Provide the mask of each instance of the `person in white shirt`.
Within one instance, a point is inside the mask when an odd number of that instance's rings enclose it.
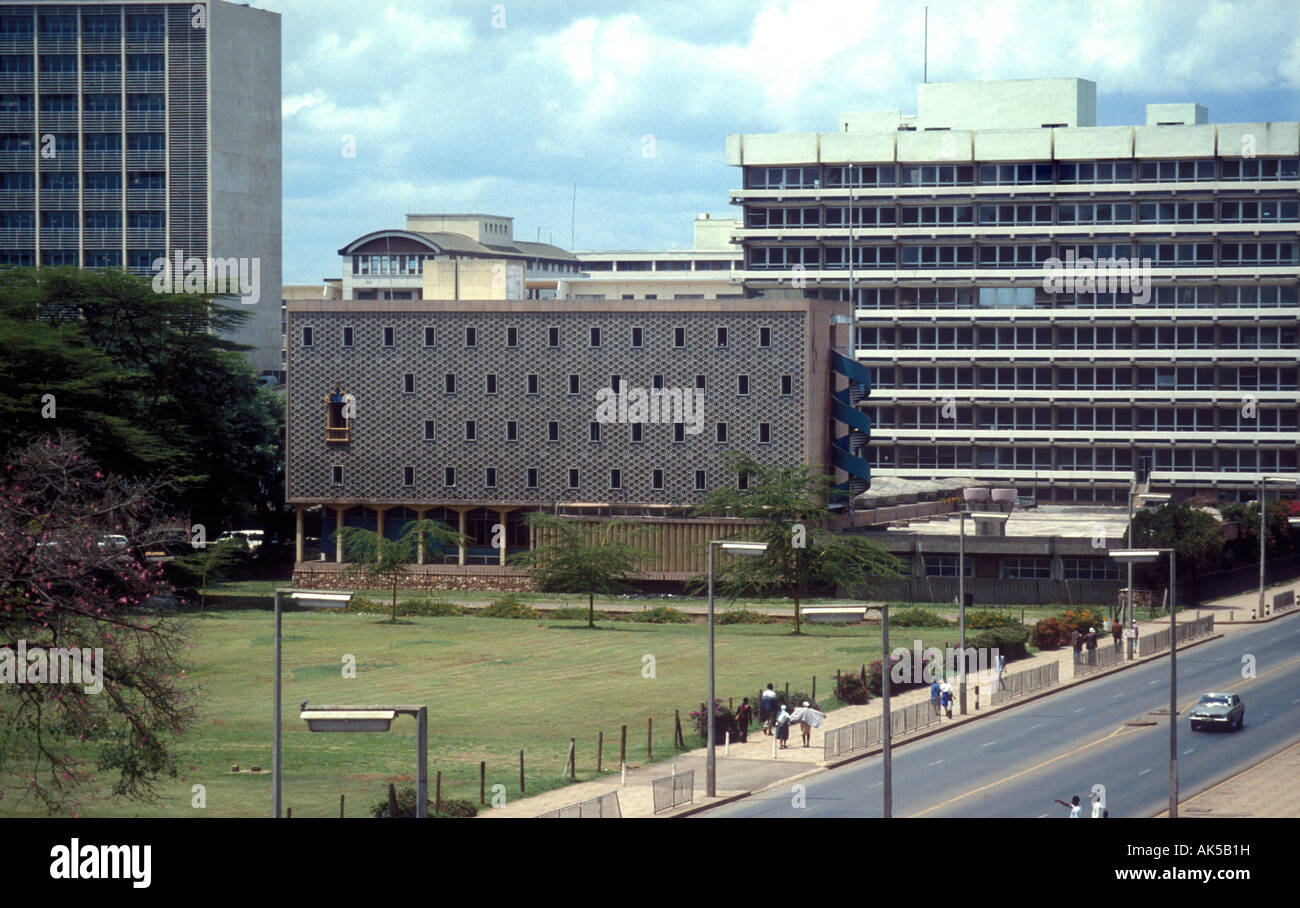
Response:
[[[1057,803],[1070,809],[1069,818],[1081,818],[1081,805],[1079,795],[1074,795],[1069,804],[1059,799],[1052,799]]]

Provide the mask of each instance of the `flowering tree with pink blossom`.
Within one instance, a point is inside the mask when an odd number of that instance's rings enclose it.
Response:
[[[159,567],[143,555],[171,521],[158,507],[163,483],[107,476],[87,457],[83,443],[67,433],[40,439],[10,451],[0,479],[0,649],[48,652],[57,647],[96,652],[102,690],[54,677],[0,685],[0,799],[31,797],[50,813],[82,813],[98,799],[156,800],[162,779],[176,775],[174,744],[196,717],[197,690],[187,675],[185,623],[157,607],[155,597],[170,591]],[[117,535],[130,541],[124,548],[114,543]]]

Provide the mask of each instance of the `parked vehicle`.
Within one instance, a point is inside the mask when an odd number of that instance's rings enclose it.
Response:
[[[1224,693],[1205,693],[1192,708],[1189,714],[1191,730],[1196,731],[1204,727],[1215,727],[1241,729],[1244,719],[1244,704],[1239,695]]]
[[[116,534],[108,534],[100,537],[97,544],[100,550],[121,551],[125,551],[129,544],[127,539],[124,535]]]
[[[232,530],[222,534],[217,541],[220,542],[228,539],[243,538],[251,551],[256,551],[258,547],[262,544],[264,537],[264,530],[246,529],[244,530]]]

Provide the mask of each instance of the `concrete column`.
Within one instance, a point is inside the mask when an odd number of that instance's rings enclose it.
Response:
[[[467,526],[467,512],[461,508],[458,512],[458,529],[462,537],[466,534]],[[463,539],[458,545],[458,564],[462,566],[466,564],[466,548]]]
[[[298,504],[295,508],[295,527],[296,531],[295,546],[295,563],[301,563],[304,559],[304,507]]]
[[[423,534],[417,536],[417,565],[423,565],[425,562],[425,542]],[[424,515],[427,513],[427,509],[416,509],[416,517],[417,521],[424,519]]]
[[[377,515],[377,534],[382,537],[384,535],[385,527],[385,512],[389,509],[386,505],[385,507],[377,507],[375,508]]]
[[[336,535],[336,562],[342,564],[344,559],[344,549],[341,535]],[[336,510],[336,527],[340,532],[344,526],[344,516],[345,508],[339,506]]]

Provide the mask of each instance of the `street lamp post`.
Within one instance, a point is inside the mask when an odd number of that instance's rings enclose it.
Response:
[[[297,590],[283,588],[274,590],[274,651],[273,738],[273,817],[281,818],[282,794],[281,704],[282,684],[281,656],[282,644],[282,598],[286,597],[300,606],[311,609],[345,609],[354,594],[346,592]]]
[[[725,552],[749,556],[761,556],[767,549],[767,543],[735,542],[720,540],[710,540],[707,559],[708,575],[708,609],[707,702],[706,713],[707,731],[706,774],[706,796],[716,797],[715,677],[714,596],[714,557],[715,545]]]
[[[1266,490],[1268,482],[1279,484],[1293,481],[1285,477],[1269,476],[1262,476],[1260,482],[1259,571],[1259,585],[1257,614],[1261,619],[1265,614],[1266,562],[1266,543],[1267,539],[1266,522]]]
[[[1171,819],[1178,817],[1178,771],[1176,654],[1177,650],[1176,627],[1176,550],[1172,548],[1136,550],[1131,549],[1111,552],[1110,557],[1127,564],[1148,563],[1156,561],[1163,553],[1168,553],[1170,562],[1169,587],[1170,629],[1170,699],[1169,704],[1170,726],[1169,787],[1168,815]]]
[[[882,797],[882,818],[892,818],[892,727],[890,707],[892,662],[889,644],[889,616],[888,602],[881,605],[882,625]]]
[[[959,562],[958,569],[960,644],[962,659],[959,677],[959,712],[962,716],[967,714],[966,664],[967,659],[966,646],[964,572],[964,529],[967,516],[967,512],[963,510],[960,515],[959,550]]]
[[[368,706],[362,707],[340,706],[320,706],[308,708],[308,704],[304,700],[299,716],[307,722],[309,730],[315,732],[388,732],[396,715],[412,715],[417,721],[417,787],[416,818],[427,818],[428,787],[427,782],[427,706]]]

